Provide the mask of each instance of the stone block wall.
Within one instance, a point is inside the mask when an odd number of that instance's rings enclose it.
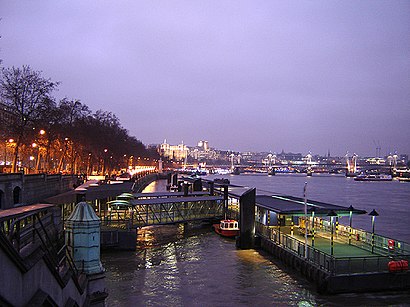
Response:
[[[41,202],[44,199],[68,191],[73,188],[73,185],[77,183],[77,176],[55,174],[51,175],[45,174],[25,175],[21,173],[17,174],[0,174],[0,209],[6,209],[11,208],[18,204],[25,205]]]

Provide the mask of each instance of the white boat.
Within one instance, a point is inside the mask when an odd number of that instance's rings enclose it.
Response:
[[[226,219],[225,220],[221,220],[219,224],[214,224],[212,227],[216,233],[217,233],[222,236],[234,238],[234,237],[239,235],[240,231],[238,225],[238,221],[234,220]]]

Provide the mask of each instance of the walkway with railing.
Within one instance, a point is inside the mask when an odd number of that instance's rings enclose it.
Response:
[[[374,252],[372,254],[372,234],[362,230],[354,229],[353,232],[355,239],[349,243],[349,234],[343,231],[335,235],[334,241],[333,254],[331,253],[330,230],[325,227],[318,229],[314,239],[314,246],[312,246],[312,237],[309,237],[306,249],[303,235],[297,233],[296,226],[292,235],[290,227],[285,227],[267,226],[257,222],[256,225],[256,234],[265,238],[303,260],[332,275],[356,274],[388,272],[388,263],[393,260],[406,260],[410,261],[410,245],[403,243],[399,244],[395,243],[394,250],[388,248],[388,238],[376,235]]]
[[[42,305],[34,302],[40,302],[49,298],[53,301],[57,301],[62,305],[71,300],[83,305],[85,298],[83,294],[87,286],[84,273],[75,264],[69,253],[67,253],[63,233],[63,229],[60,219],[60,211],[58,207],[48,204],[37,204],[35,205],[23,206],[5,210],[0,210],[0,263],[9,264],[2,266],[3,282],[0,282],[0,306],[4,302],[26,302],[18,305]],[[22,293],[17,298],[10,297],[10,293]]]
[[[220,219],[223,215],[223,198],[216,196],[211,196],[196,196],[141,199],[136,200],[124,205],[112,205],[108,210],[108,214],[103,217],[103,225],[106,226],[123,228],[127,229],[155,225],[163,225],[181,223],[200,220]]]

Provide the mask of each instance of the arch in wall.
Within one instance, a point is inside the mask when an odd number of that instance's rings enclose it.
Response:
[[[21,202],[21,188],[18,186],[13,189],[13,204],[17,204]]]

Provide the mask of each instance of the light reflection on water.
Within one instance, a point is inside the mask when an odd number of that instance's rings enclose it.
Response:
[[[103,264],[107,272],[107,287],[110,293],[108,300],[108,306],[127,305],[142,306],[260,306],[288,304],[296,306],[300,301],[307,301],[315,304],[314,299],[305,288],[306,284],[296,280],[287,273],[281,270],[265,256],[254,250],[237,250],[234,241],[222,238],[211,232],[207,229],[193,230],[193,235],[185,237],[176,241],[152,246],[136,252],[115,252],[103,254]],[[175,236],[179,236],[179,230],[168,228],[169,236],[173,232]]]
[[[209,228],[191,229],[185,232],[182,226],[147,227],[140,233],[136,252],[109,252],[102,255],[103,266],[106,270],[106,284],[109,294],[107,301],[108,306],[301,306],[410,306],[410,294],[405,292],[346,294],[327,296],[317,294],[311,284],[301,277],[274,260],[268,254],[254,250],[237,250],[234,241],[220,237],[211,232]],[[240,177],[236,178],[257,187],[259,181],[265,182],[263,178]],[[159,181],[147,188],[152,191],[165,189],[166,181]],[[300,178],[285,178],[287,190],[294,179],[298,189]],[[327,185],[326,190],[330,198],[335,192]],[[312,191],[312,179],[309,186],[311,192],[321,191],[319,187]],[[348,181],[347,186],[353,189]]]

